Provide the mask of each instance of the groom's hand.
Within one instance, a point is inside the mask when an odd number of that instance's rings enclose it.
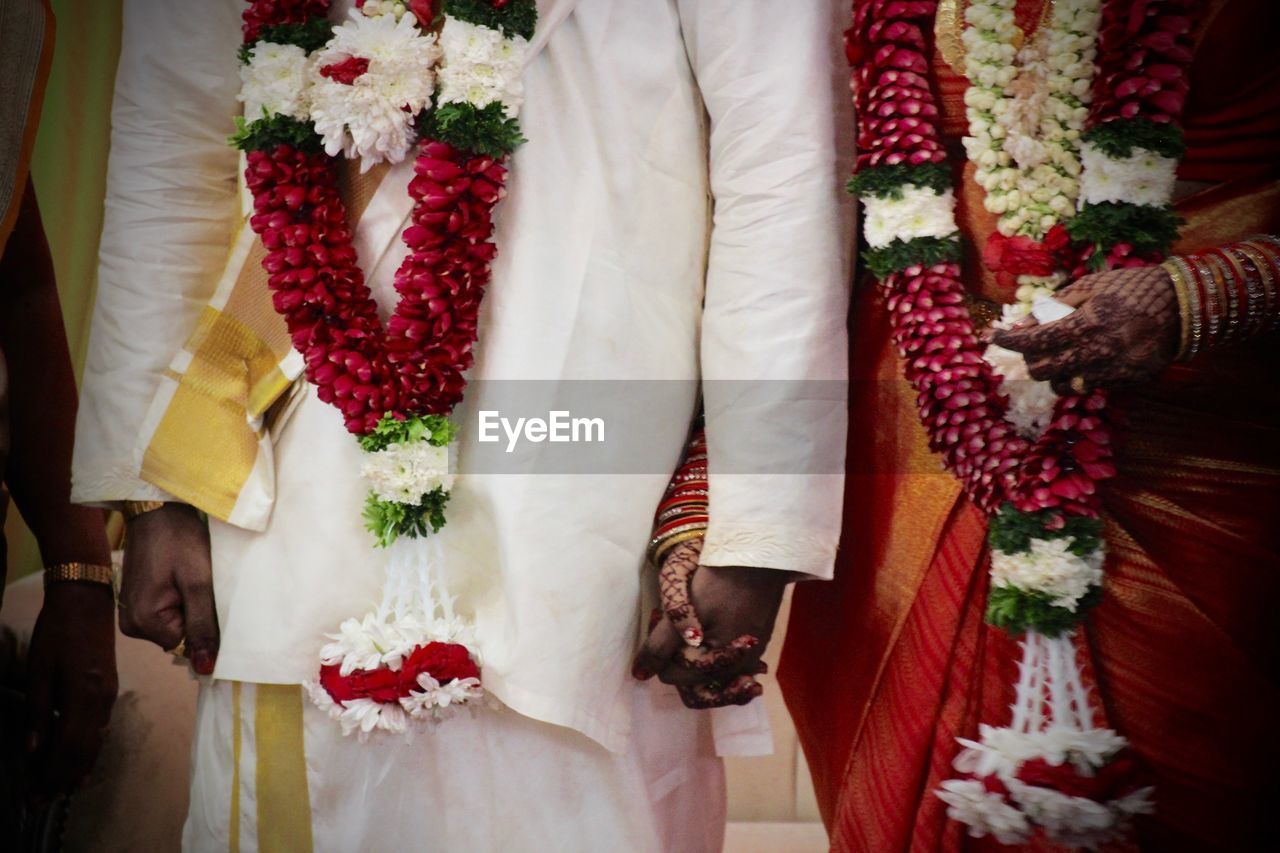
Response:
[[[665,560],[661,572],[662,609],[635,661],[634,674],[641,679],[657,676],[663,682],[677,686],[684,703],[693,709],[748,703],[760,695],[763,687],[753,678],[768,669],[761,659],[769,642],[787,583],[793,578],[789,573],[766,568],[697,566],[701,542],[697,540],[677,546]]]
[[[167,650],[173,649],[185,640],[186,652],[196,672],[206,676],[213,672],[219,645],[219,631],[214,600],[208,528],[193,507],[174,503],[141,515],[128,522],[120,596],[120,627],[126,635],[151,641]]]

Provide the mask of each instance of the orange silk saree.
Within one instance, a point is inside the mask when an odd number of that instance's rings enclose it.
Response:
[[[1280,790],[1280,739],[1271,723],[1280,708],[1280,649],[1270,622],[1280,606],[1280,340],[1273,336],[1171,368],[1157,383],[1116,396],[1131,424],[1119,450],[1120,475],[1107,488],[1105,516],[1109,546],[1107,596],[1088,624],[1087,637],[1107,722],[1127,737],[1154,773],[1159,812],[1138,825],[1138,850],[1257,850],[1278,836],[1272,804]],[[969,840],[932,791],[950,775],[958,737],[974,737],[979,722],[1005,723],[1012,699],[1017,647],[982,620],[988,581],[985,521],[929,451],[910,388],[903,381],[880,300],[869,279],[860,289],[851,322],[852,352],[845,528],[834,585],[803,585],[797,590],[780,675],[811,769],[834,850],[847,851],[998,849],[992,840]],[[1209,0],[1199,37],[1186,122],[1188,152],[1179,177],[1214,185],[1178,204],[1186,224],[1177,251],[1189,251],[1280,228],[1280,33],[1269,0]],[[1009,289],[980,269],[971,247],[983,245],[994,226],[967,171],[960,185],[958,215],[971,251],[965,262],[973,295],[996,302],[1011,301]],[[935,59],[949,135],[956,143],[964,133],[963,80],[939,54]],[[1043,0],[1018,0],[1018,23],[1029,30],[1041,15]]]

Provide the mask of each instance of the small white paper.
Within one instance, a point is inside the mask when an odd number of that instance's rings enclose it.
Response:
[[[1050,296],[1039,296],[1032,302],[1031,315],[1041,324],[1045,324],[1060,320],[1075,312],[1074,308],[1059,301]]]

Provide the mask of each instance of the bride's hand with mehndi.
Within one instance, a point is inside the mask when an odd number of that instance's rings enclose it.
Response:
[[[676,686],[686,707],[699,709],[748,704],[764,692],[756,677],[768,670],[761,659],[769,642],[787,583],[793,578],[789,573],[767,568],[699,566],[702,539],[695,539],[675,547],[663,561],[660,571],[661,612],[656,613],[645,643],[636,656],[633,674],[642,680],[656,676],[663,682]]]
[[[1050,382],[1057,394],[1082,393],[1093,387],[1117,387],[1155,379],[1173,360],[1177,349],[1180,321],[1176,292],[1168,273],[1160,266],[1114,270],[1085,276],[1056,295],[1055,299],[1076,309],[1070,316],[1043,325],[1031,317],[1009,330],[993,332],[990,340],[998,346],[1023,354],[1032,378]]]

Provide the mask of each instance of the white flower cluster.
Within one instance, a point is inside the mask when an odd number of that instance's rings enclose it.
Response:
[[[1127,740],[1113,730],[1093,727],[1082,729],[1066,725],[1050,725],[1039,731],[1029,732],[1007,727],[979,724],[979,742],[960,738],[959,742],[965,749],[954,759],[953,766],[959,771],[977,776],[995,775],[1010,779],[1024,762],[1042,758],[1054,767],[1070,762],[1078,772],[1088,775],[1103,767],[1111,757],[1128,745]]]
[[[1041,758],[1053,767],[1070,763],[1079,774],[1091,777],[1128,743],[1113,730],[1052,725],[1035,732],[979,725],[980,741],[959,740],[965,748],[955,759],[954,768],[971,777],[943,782],[936,794],[948,805],[947,816],[966,824],[972,837],[994,836],[1003,844],[1026,843],[1036,827],[1041,827],[1054,842],[1074,847],[1092,847],[1123,837],[1136,814],[1148,814],[1154,809],[1151,787],[1142,788],[1116,800],[1100,802],[1084,797],[1072,796],[1051,788],[1025,784],[1015,777],[1023,763]],[[987,790],[981,779],[993,775],[1010,791],[1008,796]]]
[[[976,181],[986,190],[985,207],[1000,217],[998,227],[1004,235],[1024,234],[1039,240],[1055,224],[1075,211],[1081,169],[1077,148],[1087,114],[1100,20],[1100,0],[1062,0],[1055,4],[1047,27],[1020,51],[1017,46],[1023,36],[1014,21],[1014,0],[984,0],[970,4],[965,13],[966,74],[971,84],[965,96],[970,131],[964,142],[969,159],[977,165]]]
[[[480,680],[476,678],[456,679],[444,685],[427,673],[422,673],[417,677],[418,690],[400,700],[401,706],[411,719],[420,720],[430,719],[435,720],[442,719],[449,710],[480,698],[484,695]]]
[[[508,117],[515,117],[524,101],[522,74],[528,47],[528,41],[519,35],[508,38],[499,30],[466,22],[447,15],[439,38],[444,60],[439,71],[440,103],[467,103],[480,109],[496,102],[503,103]]]
[[[1074,543],[1074,538],[1032,539],[1029,551],[1011,554],[993,550],[991,557],[991,575],[993,584],[998,587],[1011,587],[1027,593],[1040,593],[1049,596],[1053,605],[1075,612],[1081,599],[1094,587],[1102,584],[1105,551],[1100,547],[1085,557],[1079,557],[1068,550]]]
[[[947,816],[968,826],[968,834],[976,839],[992,835],[1003,845],[1023,844],[1030,839],[1033,829],[1026,815],[1008,801],[1004,795],[987,790],[984,784],[979,779],[952,779],[942,783],[936,795],[947,804]]]
[[[344,677],[358,670],[400,669],[405,658],[416,648],[432,642],[457,643],[471,647],[471,629],[457,616],[436,616],[419,609],[408,612],[381,610],[368,614],[362,619],[348,619],[341,625],[338,633],[325,636],[332,640],[321,649],[320,658],[323,666],[339,666]],[[374,731],[402,734],[407,733],[411,722],[438,722],[462,705],[485,695],[480,680],[475,678],[460,679],[444,685],[424,673],[416,679],[421,690],[400,699],[398,704],[380,703],[366,697],[337,704],[317,680],[305,685],[314,704],[341,724],[345,736],[357,733],[363,741]]]
[[[465,643],[470,640],[469,629],[460,619],[430,615],[421,609],[406,612],[378,611],[367,614],[361,619],[349,619],[343,622],[337,634],[325,635],[332,641],[322,648],[320,657],[323,665],[340,667],[341,674],[345,676],[357,670],[370,670],[382,667],[398,669],[405,657],[417,647],[432,642]]]
[[[983,358],[1001,379],[1000,393],[1010,401],[1006,417],[1023,437],[1033,440],[1039,437],[1051,421],[1058,396],[1049,382],[1037,380],[1031,376],[1024,355],[992,344],[984,351]],[[1003,306],[1001,318],[993,324],[993,328],[1008,329],[1028,316],[1033,316],[1041,323],[1053,322],[1068,316],[1074,309],[1054,299],[1053,294],[1066,278],[1065,274],[1058,273],[1048,277],[1019,276],[1021,283],[1016,292],[1017,301]]]
[[[1169,203],[1175,186],[1178,161],[1141,148],[1135,148],[1128,158],[1113,158],[1093,145],[1085,143],[1080,151],[1083,171],[1079,201],[1081,205],[1109,202],[1119,202],[1160,207]]]
[[[308,80],[309,60],[307,53],[298,46],[259,41],[250,49],[249,62],[240,66],[242,86],[238,98],[244,105],[244,116],[251,122],[277,113],[305,121],[309,116]]]
[[[413,14],[368,17],[353,9],[349,21],[336,28],[329,43],[314,55],[310,73],[311,118],[328,154],[361,158],[363,171],[380,161],[401,162],[408,154],[416,137],[413,125],[416,115],[431,103],[435,82],[434,68],[441,54],[435,36],[418,28]],[[321,75],[322,69],[354,58],[368,60],[368,70],[349,85]]]
[[[1001,378],[1000,392],[1009,400],[1006,418],[1023,437],[1033,440],[1041,435],[1052,419],[1057,396],[1048,382],[1032,379],[1023,354],[991,344],[984,353],[983,358]]]
[[[374,732],[379,731],[394,735],[411,735],[426,724],[441,722],[462,706],[486,696],[479,680],[474,678],[456,680],[442,686],[427,674],[419,675],[418,684],[423,689],[400,699],[398,704],[381,703],[368,698],[359,698],[340,704],[335,701],[318,681],[308,681],[303,685],[312,701],[320,710],[339,723],[345,736],[357,734],[361,742],[365,742]]]
[[[1125,837],[1135,815],[1153,813],[1153,787],[1142,788],[1124,797],[1104,803],[1084,797],[1068,795],[1053,789],[1025,784],[1014,779],[1007,783],[1011,797],[1030,821],[1044,829],[1049,839],[1058,844],[1074,848],[1093,848]]]
[[[448,448],[437,446],[423,440],[404,445],[394,443],[379,451],[365,453],[361,473],[371,484],[374,494],[381,500],[413,505],[419,503],[423,497],[438,488],[451,489],[454,477],[449,470]]]
[[[864,233],[869,245],[874,248],[883,248],[896,239],[907,240],[922,237],[947,237],[957,232],[954,214],[955,200],[952,190],[948,189],[940,194],[931,188],[914,185],[902,187],[902,198],[898,199],[884,197],[866,196],[863,200],[865,210]]]

